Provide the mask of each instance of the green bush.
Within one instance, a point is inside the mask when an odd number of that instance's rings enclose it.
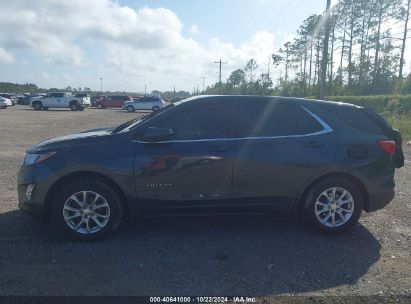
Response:
[[[394,128],[400,131],[405,141],[411,139],[411,94],[408,95],[386,95],[364,96],[328,96],[326,99],[330,101],[334,101],[350,103],[361,106],[372,108],[381,114],[385,119],[389,121]]]
[[[327,96],[326,99],[332,101],[337,101],[350,103],[361,106],[373,108],[375,110],[380,113],[387,111],[391,113],[398,114],[404,114],[411,113],[411,94],[407,95],[384,95],[362,96]]]
[[[390,117],[385,117],[391,124],[395,129],[399,130],[404,140],[410,140],[411,138],[411,115],[397,115],[395,116],[391,115]]]

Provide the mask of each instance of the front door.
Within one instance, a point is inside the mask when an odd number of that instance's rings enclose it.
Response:
[[[135,160],[135,184],[137,195],[144,207],[149,209],[160,208],[175,208],[209,206],[217,206],[231,197],[232,185],[232,174],[234,151],[232,112],[232,102],[227,102],[200,104],[180,112],[175,111],[152,126],[172,129],[174,133],[172,137],[166,141],[151,143],[146,142],[142,139],[136,141]]]

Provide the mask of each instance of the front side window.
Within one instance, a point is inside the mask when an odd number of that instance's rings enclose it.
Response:
[[[173,129],[174,133],[172,140],[188,140],[211,139],[229,138],[231,131],[231,103],[215,103],[217,104],[200,105],[184,111],[173,116],[158,124],[157,127]]]
[[[237,129],[238,137],[264,137],[287,136],[312,134],[323,130],[322,126],[316,119],[300,106],[291,103],[271,101],[250,101],[242,104],[241,106]]]

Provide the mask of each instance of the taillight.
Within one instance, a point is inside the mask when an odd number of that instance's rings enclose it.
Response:
[[[391,140],[381,140],[379,141],[378,142],[379,146],[388,154],[391,156],[396,153],[396,145],[395,141]]]

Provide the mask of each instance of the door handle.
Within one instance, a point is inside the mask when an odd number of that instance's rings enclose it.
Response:
[[[311,141],[306,143],[305,142],[304,147],[309,147],[316,148],[325,146],[325,143],[323,142],[315,141]]]
[[[209,148],[208,152],[209,151],[210,152],[225,152],[229,150],[229,148],[225,146],[216,146]]]

